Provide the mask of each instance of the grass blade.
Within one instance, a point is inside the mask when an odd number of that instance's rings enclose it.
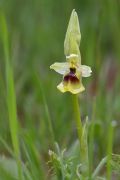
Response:
[[[8,34],[6,20],[4,15],[1,11],[0,16],[1,36],[3,44],[3,47],[5,59],[6,77],[6,82],[7,94],[6,96],[8,109],[9,121],[10,130],[12,142],[14,151],[18,166],[18,171],[19,179],[22,179],[22,175],[20,159],[20,152],[18,136],[18,126],[17,115],[16,104],[16,100],[14,84],[13,74],[12,67],[10,62],[9,47]]]

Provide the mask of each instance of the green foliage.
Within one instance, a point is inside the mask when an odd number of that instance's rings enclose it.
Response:
[[[79,154],[79,144],[77,143],[78,144],[74,144],[74,149],[72,148],[69,152],[64,149],[63,151],[60,151],[58,144],[56,144],[56,149],[57,153],[53,152],[54,151],[49,150],[49,154],[50,158],[49,164],[51,164],[53,168],[52,171],[53,171],[53,175],[55,175],[56,174],[58,179],[68,180],[77,179],[78,176],[80,176],[78,172],[79,162],[77,155]]]
[[[98,0],[84,1],[80,0],[62,1],[37,0],[31,1],[0,0],[0,8],[5,15],[5,24],[7,24],[6,31],[3,27],[3,23],[0,22],[0,138],[0,155],[1,153],[0,178],[3,180],[13,180],[13,175],[16,171],[16,167],[9,174],[9,168],[4,168],[9,161],[11,165],[16,164],[15,156],[16,156],[15,150],[21,152],[22,166],[23,175],[25,180],[48,179],[57,179],[54,172],[48,171],[53,166],[45,163],[50,160],[48,154],[49,149],[56,153],[57,159],[62,156],[60,150],[60,155],[56,150],[53,144],[53,136],[58,143],[61,149],[67,149],[62,158],[64,162],[64,171],[71,175],[71,169],[77,179],[80,175],[79,158],[75,158],[79,156],[79,145],[76,137],[76,133],[72,107],[72,101],[69,94],[62,95],[56,90],[56,86],[59,76],[55,76],[54,73],[50,72],[49,67],[55,60],[64,61],[63,43],[67,25],[71,11],[75,8],[79,16],[82,36],[80,49],[82,62],[92,67],[93,73],[92,77],[87,80],[83,80],[86,85],[86,91],[80,96],[82,123],[88,114],[88,134],[91,162],[91,171],[90,176],[91,176],[102,158],[108,155],[109,160],[102,168],[95,180],[100,179],[105,179],[109,175],[119,180],[119,155],[111,155],[112,152],[116,154],[119,153],[119,143],[120,135],[119,131],[120,107],[120,78],[119,74],[120,60],[120,32],[120,2],[116,0]],[[116,120],[116,126],[111,132],[111,122]],[[12,140],[10,135],[13,130]],[[9,64],[5,61],[9,58]],[[65,169],[67,163],[69,168]]]
[[[6,76],[6,81],[7,93],[6,98],[8,110],[9,118],[9,122],[11,134],[12,142],[16,159],[17,159],[18,167],[19,176],[20,180],[22,178],[22,174],[20,160],[19,139],[18,141],[18,127],[17,116],[16,103],[16,99],[14,87],[13,73],[10,61],[9,53],[9,49],[8,34],[6,22],[4,15],[4,14],[1,13],[0,15],[1,33],[3,37],[2,39],[3,43],[3,47],[5,56],[5,60]]]
[[[113,171],[118,174],[119,174],[119,178],[120,176],[120,155],[116,154],[112,154],[112,157],[110,162],[112,170]]]

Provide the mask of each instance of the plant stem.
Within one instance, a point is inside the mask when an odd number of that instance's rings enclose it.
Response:
[[[94,150],[94,133],[95,129],[94,131],[95,127],[95,123],[94,120],[95,120],[96,106],[96,98],[94,98],[92,111],[91,126],[90,125],[91,129],[90,127],[89,138],[89,175],[91,179],[93,168],[94,154],[94,152],[93,154]]]
[[[110,162],[112,157],[112,153],[113,141],[114,125],[114,122],[110,122],[108,129],[108,145],[107,154],[108,158],[107,163],[107,179],[110,180],[111,178],[111,163]]]
[[[78,101],[78,95],[73,95],[73,105],[75,117],[77,131],[80,145],[81,147],[82,137],[82,128],[83,130],[82,125],[81,118],[80,109]]]
[[[113,110],[112,105],[112,94],[109,94],[107,97],[107,104],[108,110],[107,108],[108,113],[107,117],[108,123],[108,128],[107,143],[107,158],[108,156],[107,163],[107,172],[106,176],[107,180],[111,180],[112,176],[111,178],[112,172],[111,162],[110,164],[112,156],[113,143],[114,127],[116,126],[116,122],[111,120],[113,119],[113,117],[112,108]],[[111,104],[111,106],[108,105]]]
[[[84,126],[82,126],[81,116],[80,111],[78,99],[78,95],[73,95],[73,103],[75,118],[76,122],[76,126],[79,140],[80,146],[80,158],[82,166],[81,167],[81,171],[83,176],[87,176],[89,167],[88,158],[88,151],[87,136],[87,120]]]

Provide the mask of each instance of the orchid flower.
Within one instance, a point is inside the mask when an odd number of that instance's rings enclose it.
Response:
[[[81,65],[81,57],[79,48],[80,44],[81,36],[79,22],[77,14],[75,10],[72,11],[72,12],[68,26],[64,43],[64,51],[66,58],[66,62],[62,62],[62,63],[57,62],[51,65],[50,68],[55,70],[58,73],[63,75],[63,79],[62,82],[56,87],[63,93],[67,91],[71,92],[72,94],[76,94],[81,92],[85,90],[85,89],[82,83],[82,77],[88,77],[91,75],[91,71],[92,72],[90,67],[85,65]]]

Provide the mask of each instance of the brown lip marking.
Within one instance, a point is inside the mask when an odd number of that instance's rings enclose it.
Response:
[[[72,83],[78,83],[79,81],[80,80],[76,77],[75,72],[76,74],[76,69],[74,68],[70,68],[70,72],[66,75],[64,77],[64,82],[69,82],[70,81]]]
[[[74,73],[75,74],[76,73],[76,69],[74,68],[70,68],[70,73]]]

